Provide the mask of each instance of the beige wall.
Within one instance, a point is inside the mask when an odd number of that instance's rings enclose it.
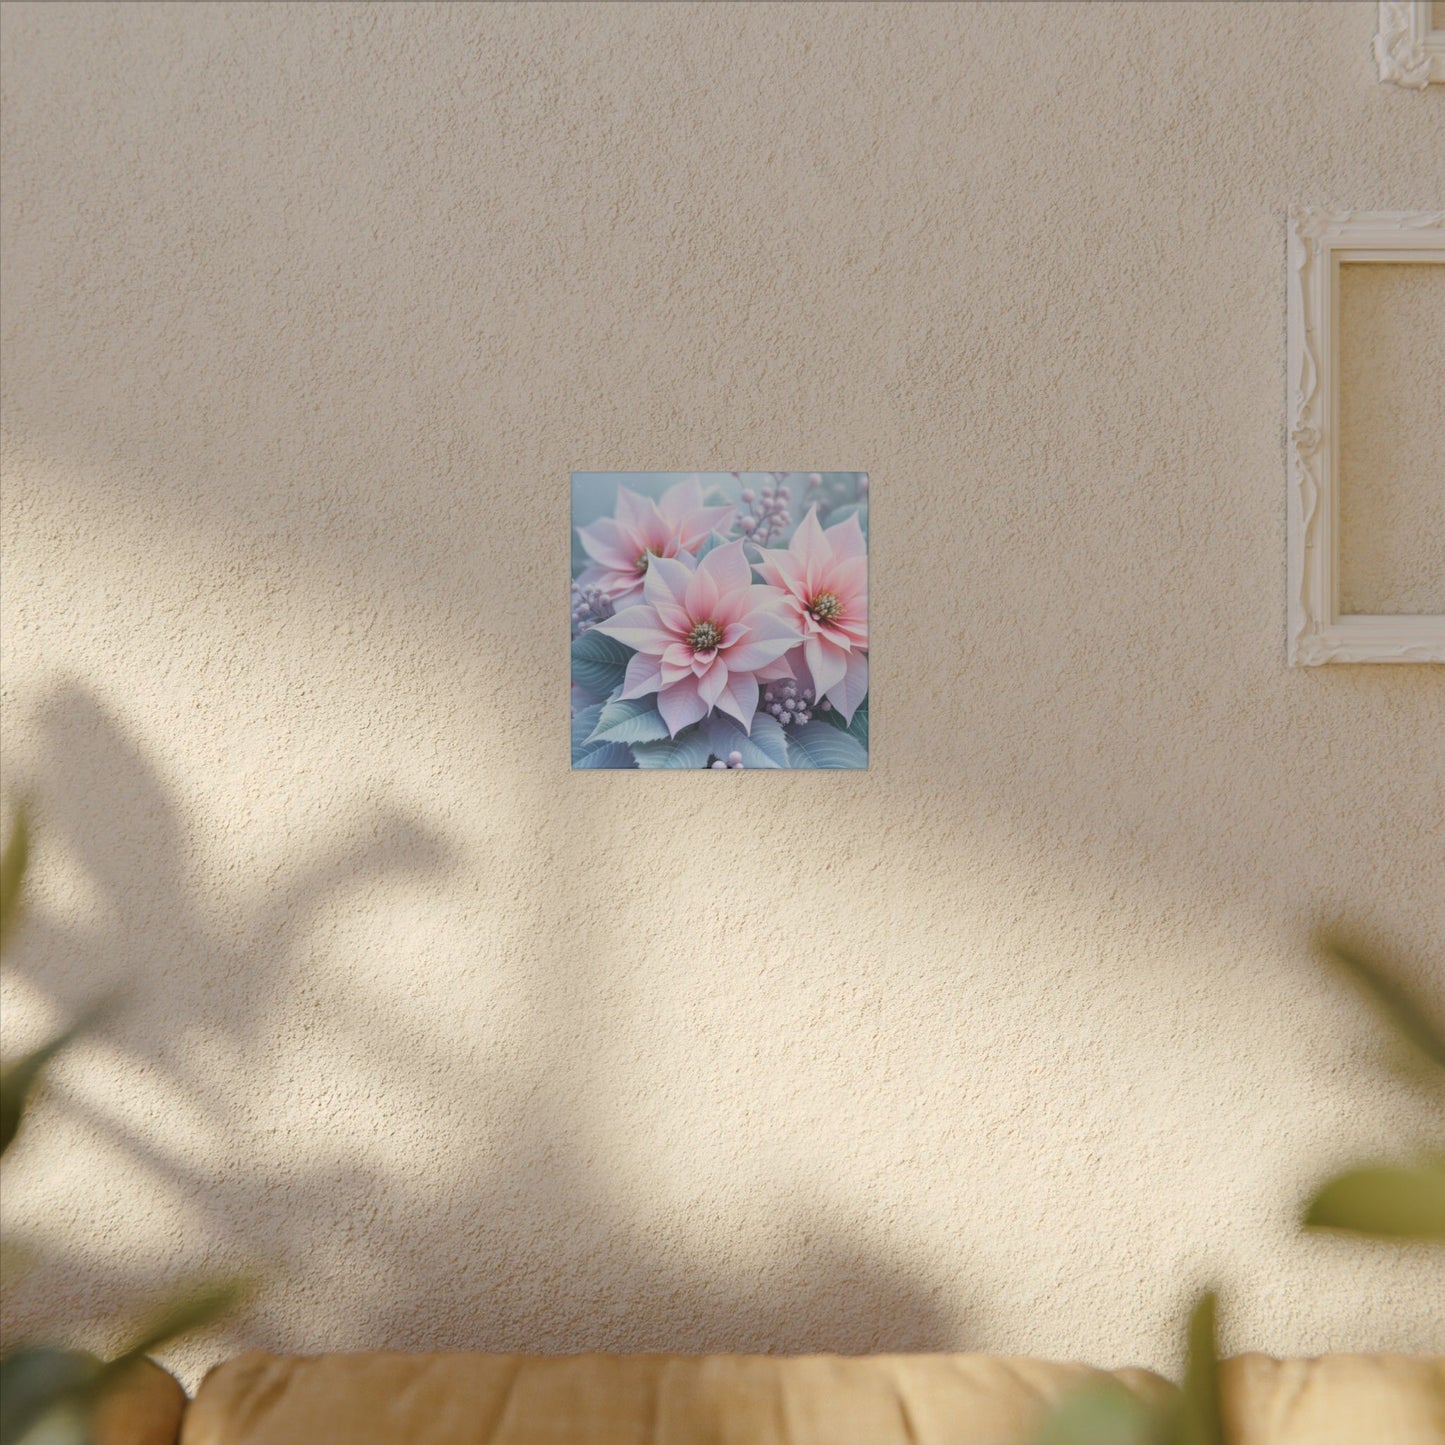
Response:
[[[1445,264],[1361,264],[1342,265],[1340,276],[1340,449],[1341,542],[1340,608],[1343,613],[1445,613]]]
[[[4,740],[8,787],[31,787],[43,810],[36,907],[4,994],[13,1045],[119,980],[132,1006],[63,1068],[7,1183],[7,1217],[76,1252],[59,1277],[15,1298],[21,1318],[96,1308],[190,1269],[264,1258],[273,1284],[248,1318],[171,1356],[188,1374],[238,1344],[727,1349],[966,1347],[1171,1365],[1186,1292],[1203,1279],[1223,1286],[1230,1348],[1440,1347],[1438,1255],[1298,1236],[1293,1211],[1322,1169],[1425,1136],[1428,1107],[1379,1068],[1374,1030],[1301,944],[1316,921],[1346,916],[1390,934],[1415,982],[1441,981],[1445,671],[1421,666],[1284,669],[1284,213],[1293,200],[1411,209],[1445,202],[1445,93],[1379,85],[1370,53],[1374,4],[1192,6],[7,6],[4,21]],[[867,775],[572,776],[566,768],[564,614],[568,471],[606,467],[862,467],[874,477],[874,753]]]

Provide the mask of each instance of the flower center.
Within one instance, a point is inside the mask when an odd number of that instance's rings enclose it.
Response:
[[[693,625],[687,636],[688,645],[696,652],[712,651],[718,647],[722,640],[722,633],[715,623],[708,621],[702,621]]]
[[[635,564],[636,571],[640,574],[645,574],[648,569],[650,558],[660,555],[655,549],[648,548],[640,554]]]
[[[834,593],[825,591],[818,593],[808,605],[807,611],[817,622],[832,622],[840,616],[843,609],[840,600]]]

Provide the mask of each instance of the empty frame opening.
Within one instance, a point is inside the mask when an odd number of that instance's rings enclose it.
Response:
[[[1338,353],[1339,441],[1339,535],[1338,610],[1341,615],[1445,614],[1445,263],[1423,262],[1344,262],[1339,269]]]

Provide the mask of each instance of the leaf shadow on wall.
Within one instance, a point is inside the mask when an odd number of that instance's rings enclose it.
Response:
[[[310,977],[305,964],[309,931],[348,894],[407,876],[437,876],[455,864],[448,842],[411,815],[382,809],[341,849],[309,848],[268,878],[246,880],[200,907],[188,878],[185,815],[149,758],[95,694],[76,682],[57,689],[39,710],[40,760],[22,785],[37,800],[38,872],[62,859],[73,882],[83,874],[95,923],[60,919],[40,902],[31,908],[10,966],[65,1019],[113,988],[126,1003],[62,1069],[28,1130],[42,1151],[17,1149],[20,1170],[46,1169],[43,1139],[62,1125],[70,1141],[148,1183],[101,1193],[116,1200],[121,1218],[68,1221],[75,1251],[51,1257],[8,1293],[5,1324],[11,1335],[74,1331],[77,1321],[104,1315],[119,1335],[127,1303],[141,1304],[187,1273],[256,1269],[264,1286],[255,1303],[204,1349],[208,1359],[245,1345],[287,1349],[382,1348],[579,1349],[842,1353],[959,1348],[960,1308],[868,1222],[792,1192],[770,1231],[771,1244],[704,1260],[676,1230],[651,1229],[611,1185],[600,1117],[544,1088],[521,1089],[479,1055],[465,1070],[426,1033],[409,1032],[372,1063],[389,1027],[384,1002]],[[388,1091],[408,1088],[456,1124],[455,1145],[437,1159],[424,1194],[387,1171],[377,1150],[307,1151],[294,1137],[332,1106],[322,1083],[340,1066],[373,1073],[347,1087],[374,1105],[376,1135],[404,1154],[412,1145]],[[585,1018],[548,1019],[538,1003],[536,1077],[546,1080]],[[181,1210],[186,1244],[162,1252],[126,1242],[127,1223]],[[302,1036],[309,1072],[276,1040]],[[469,1147],[480,1115],[487,1139]],[[581,988],[562,1007],[583,1010]],[[17,1235],[36,1223],[11,1215]]]

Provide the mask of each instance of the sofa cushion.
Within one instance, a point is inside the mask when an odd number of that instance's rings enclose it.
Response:
[[[1220,1377],[1228,1445],[1445,1445],[1445,1356],[1361,1355],[1336,1354],[1317,1358],[1277,1360],[1260,1354],[1242,1354],[1224,1362]]]
[[[95,1445],[175,1445],[186,1405],[186,1396],[181,1386],[170,1374],[150,1360],[139,1360],[113,1381],[100,1397],[92,1424],[92,1435]]]
[[[1047,1403],[1104,1374],[1082,1366],[976,1355],[826,1356],[526,1356],[382,1353],[279,1357],[252,1351],[212,1370],[185,1416],[180,1445],[412,1445],[558,1445],[963,1445],[1026,1445]],[[1445,1356],[1338,1355],[1288,1361],[1250,1353],[1224,1362],[1221,1373],[1227,1445],[1445,1445]],[[1164,1399],[1173,1388],[1151,1372],[1125,1369],[1112,1376],[1144,1399]]]
[[[206,1377],[183,1422],[182,1445],[517,1445],[850,1445],[1018,1445],[1027,1439],[1047,1403],[1100,1374],[1083,1366],[975,1355],[819,1356],[531,1356],[377,1353],[282,1358],[254,1351],[219,1366]],[[1147,1370],[1121,1370],[1114,1377],[1141,1395],[1158,1399],[1172,1388]]]

